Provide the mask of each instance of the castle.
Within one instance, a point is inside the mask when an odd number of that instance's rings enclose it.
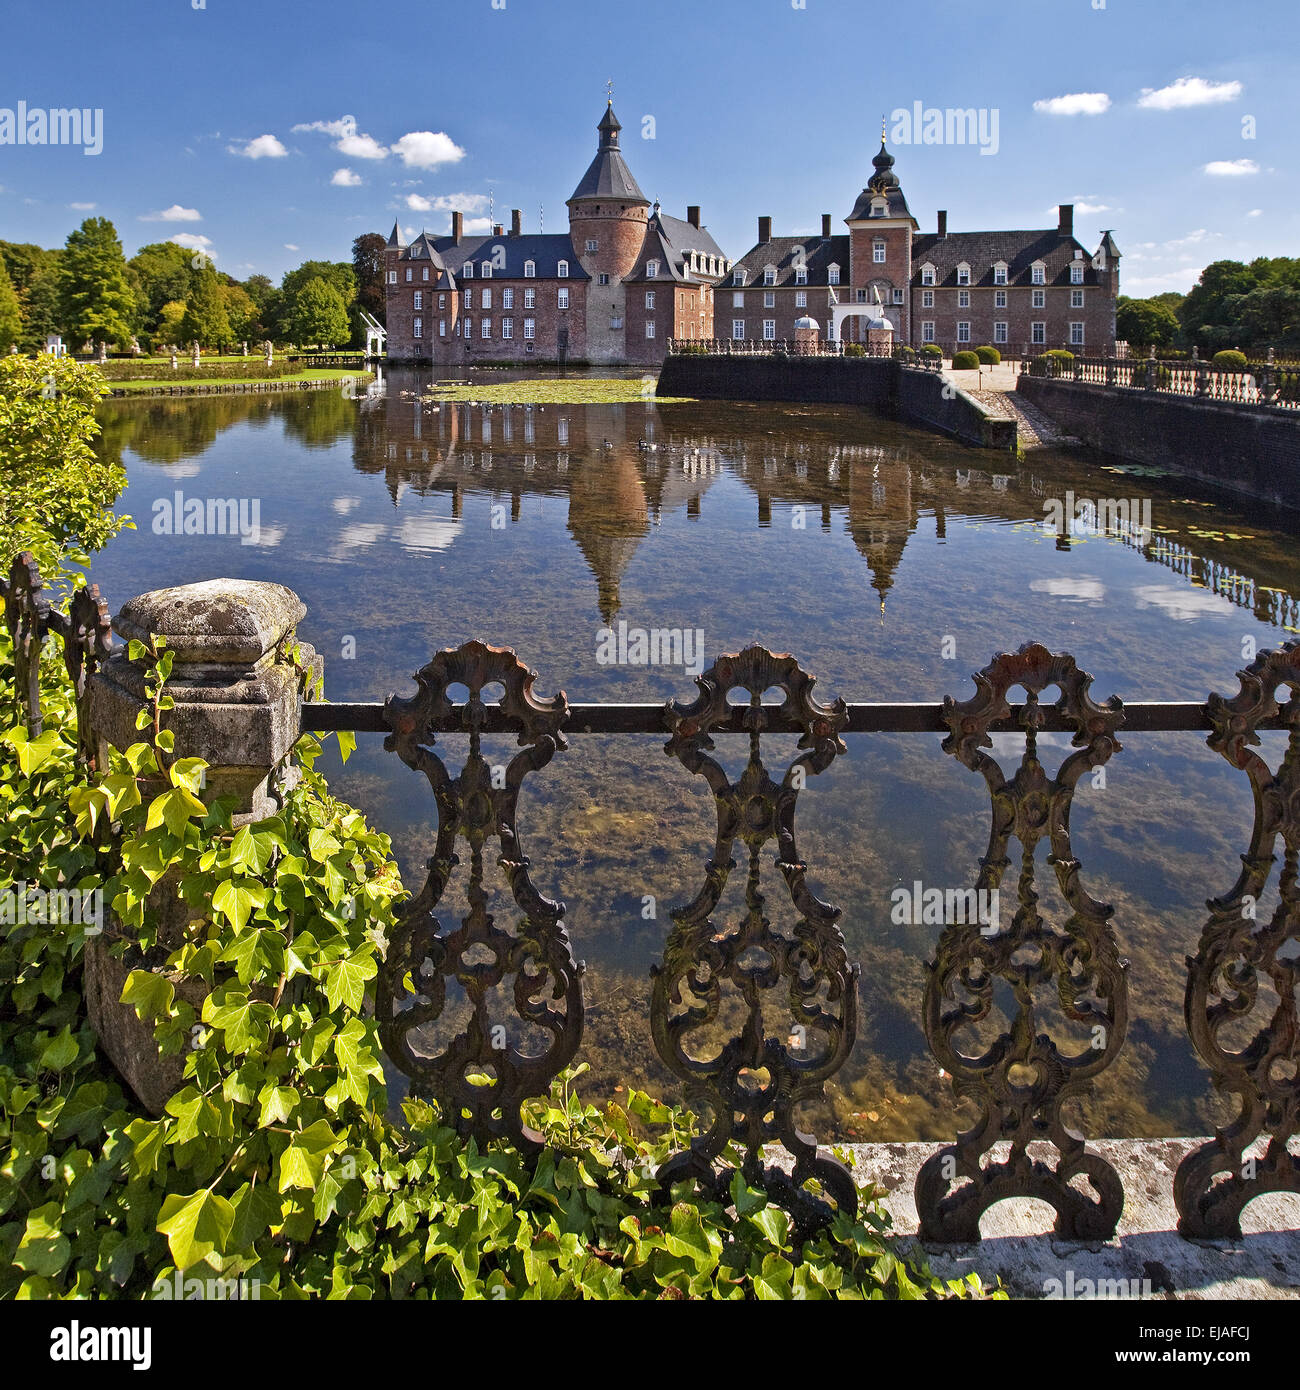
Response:
[[[567,202],[570,229],[562,233],[524,235],[519,210],[484,236],[465,236],[463,213],[453,212],[450,236],[422,234],[406,245],[395,222],[384,255],[389,360],[457,365],[525,361],[658,366],[671,339],[747,342],[794,341],[796,320],[813,318],[823,339],[866,343],[870,326],[890,328],[895,344],[937,343],[947,352],[988,343],[1015,354],[1061,347],[1096,355],[1114,352],[1120,254],[1108,230],[1092,254],[1074,237],[1072,205],[1060,205],[1055,229],[951,232],[941,210],[934,233],[923,233],[909,208],[883,134],[871,176],[845,220],[849,233],[833,235],[831,214],[822,214],[821,236],[773,236],[771,217],[759,217],[757,243],[733,263],[717,245],[692,204],[683,220],[666,215],[642,194],[619,146],[620,125],[610,102],[599,124],[597,153]]]

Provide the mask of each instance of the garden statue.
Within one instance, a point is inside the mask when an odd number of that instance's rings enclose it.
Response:
[[[198,341],[194,340],[192,343],[192,365],[196,368],[200,367],[200,347]]]

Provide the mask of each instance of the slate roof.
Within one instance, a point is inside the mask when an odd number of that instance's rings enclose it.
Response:
[[[453,284],[461,275],[466,260],[474,261],[473,279],[482,279],[482,261],[494,261],[491,279],[524,280],[524,263],[529,260],[534,260],[537,279],[556,279],[559,260],[567,260],[570,265],[566,281],[586,281],[591,278],[583,268],[574,250],[570,236],[566,233],[466,237],[455,243],[450,236],[432,237],[426,233],[415,239],[399,259],[428,259],[449,276]],[[497,247],[502,248],[501,257],[494,255]],[[495,263],[504,257],[504,266]]]
[[[1090,255],[1077,239],[1053,229],[1044,230],[951,232],[941,239],[936,233],[925,233],[914,237],[912,242],[913,284],[920,284],[921,267],[928,262],[935,267],[937,286],[955,286],[957,266],[963,261],[970,266],[972,285],[992,286],[994,264],[1002,260],[1008,267],[1007,285],[1031,285],[1032,264],[1040,259],[1044,264],[1046,285],[1069,285],[1069,266],[1075,261],[1075,250],[1081,251],[1085,285],[1098,283],[1097,273],[1092,269]]]
[[[850,237],[845,234],[826,238],[819,235],[774,237],[767,242],[758,244],[733,264],[732,271],[720,282],[719,289],[763,287],[763,275],[767,265],[776,265],[776,286],[796,286],[795,250],[802,246],[810,286],[829,285],[828,270],[833,263],[840,267],[841,284],[848,284]],[[734,285],[734,271],[739,268],[745,271],[745,286]]]
[[[599,198],[613,201],[636,202],[649,206],[649,199],[645,198],[630,171],[619,148],[618,135],[621,128],[610,103],[598,127],[601,137],[597,153],[568,201]]]
[[[698,272],[691,274],[687,268],[687,254],[693,250],[705,256],[715,256],[721,265],[727,260],[725,254],[706,229],[661,213],[655,213],[648,221],[647,232],[637,266],[624,282],[653,284],[662,281],[698,283],[719,278]],[[646,265],[649,260],[659,260],[660,268],[657,278],[646,275]]]

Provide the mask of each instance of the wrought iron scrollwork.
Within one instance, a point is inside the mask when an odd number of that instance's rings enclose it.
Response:
[[[80,709],[88,677],[112,652],[113,638],[108,607],[96,584],[79,588],[71,595],[67,615],[53,608],[32,555],[24,551],[13,558],[7,580],[0,576],[0,600],[3,604],[6,625],[14,645],[15,691],[28,732],[36,738],[42,731],[39,678],[40,655],[46,636],[52,632],[62,640],[62,655]],[[82,756],[88,753],[87,733],[79,720]]]
[[[473,641],[441,652],[416,675],[419,691],[411,700],[390,696],[383,709],[391,731],[384,746],[428,779],[438,807],[437,839],[426,882],[392,935],[378,985],[377,1014],[387,1055],[412,1080],[412,1092],[437,1099],[449,1125],[481,1142],[505,1137],[526,1150],[537,1150],[542,1139],[521,1118],[522,1101],[540,1094],[577,1053],[583,1029],[582,967],[573,956],[563,922],[564,904],[542,896],[532,883],[516,827],[517,801],[524,776],[545,767],[568,744],[562,731],[569,712],[563,691],[548,702],[533,696],[535,676],[510,650]],[[497,681],[504,687],[500,710],[515,727],[521,748],[496,780],[479,747],[486,711],[482,690]],[[461,723],[469,738],[469,752],[459,775],[453,777],[435,750],[434,727],[453,713],[447,689],[457,683],[468,687]],[[498,861],[522,918],[513,932],[500,928],[489,910],[483,879],[485,846],[493,839],[500,843]],[[459,839],[469,845],[468,914],[457,929],[446,929],[434,914],[460,857],[454,851]],[[450,981],[459,982],[471,1011],[465,1027],[445,1047],[433,1052],[421,1034],[445,1013]],[[511,981],[514,1018],[493,1019],[489,994]],[[537,1047],[526,1045],[524,1034],[545,1040]]]
[[[1202,932],[1196,956],[1189,957],[1184,1016],[1194,1047],[1211,1071],[1216,1090],[1239,1098],[1236,1119],[1181,1161],[1173,1184],[1181,1234],[1197,1238],[1240,1238],[1240,1212],[1253,1197],[1272,1192],[1300,1192],[1300,1163],[1287,1146],[1300,1130],[1300,1028],[1297,1021],[1297,990],[1300,986],[1300,901],[1297,894],[1297,862],[1300,857],[1300,642],[1262,653],[1239,675],[1240,691],[1230,700],[1212,693],[1205,708],[1214,729],[1207,744],[1249,777],[1254,797],[1254,832],[1237,882],[1227,895],[1207,901],[1211,914]],[[1236,1020],[1249,1020],[1258,1005],[1261,981],[1267,981],[1278,999],[1270,1017],[1241,1046],[1220,1034]],[[1277,716],[1289,732],[1287,747],[1276,776],[1252,745],[1259,745],[1258,725]],[[1277,907],[1269,921],[1258,921],[1255,909],[1269,881],[1279,836],[1284,843]],[[1262,1155],[1245,1154],[1264,1134],[1269,1138]],[[1277,691],[1288,686],[1292,697],[1280,706]]]
[[[794,835],[797,795],[810,775],[820,774],[846,748],[840,736],[848,717],[843,700],[824,706],[811,695],[815,680],[791,657],[755,646],[721,658],[697,679],[699,697],[687,707],[670,700],[664,718],[672,735],[664,750],[706,780],[715,798],[718,825],[704,884],[691,904],[672,910],[674,922],[661,965],[655,968],[650,1019],[657,1052],[683,1082],[687,1103],[707,1108],[713,1117],[709,1129],[662,1166],[658,1176],[663,1187],[690,1177],[715,1195],[725,1194],[732,1170],[720,1160],[732,1140],[744,1147],[742,1173],[790,1212],[800,1238],[830,1218],[833,1207],[855,1213],[858,1199],[851,1175],[841,1163],[818,1152],[815,1138],[796,1129],[796,1107],[822,1097],[825,1083],[846,1061],[856,1037],[857,965],[849,966],[839,926],[840,909],[818,900],[809,889]],[[706,751],[714,748],[711,732],[731,718],[728,694],[739,687],[750,693],[743,721],[749,733],[749,761],[735,783]],[[807,751],[792,762],[778,786],[760,761],[760,740],[770,714],[780,714],[803,730],[797,746]],[[760,887],[760,854],[775,838],[777,863],[799,918],[787,936],[773,930]],[[732,848],[739,839],[748,855],[743,916],[733,928],[716,926],[713,917],[734,864]],[[741,1025],[725,1042],[709,1041],[702,1032],[718,1021],[727,985],[739,996]],[[763,999],[788,1004],[792,1025],[787,1037],[768,1036],[763,1020]],[[791,1175],[763,1164],[763,1145],[778,1140],[795,1156]],[[761,705],[762,694],[773,686],[785,693],[780,707]],[[711,1055],[696,1056],[693,1044]]]
[[[1069,1239],[1104,1239],[1113,1233],[1124,1203],[1120,1176],[1062,1119],[1062,1103],[1085,1094],[1121,1049],[1127,1026],[1126,962],[1121,961],[1109,920],[1114,910],[1085,892],[1069,838],[1069,817],[1076,784],[1084,773],[1105,763],[1121,746],[1115,734],[1125,718],[1118,698],[1099,706],[1088,695],[1091,679],[1068,654],[1053,654],[1039,644],[1026,644],[1017,654],[1000,654],[974,678],[978,694],[963,703],[946,696],[942,716],[950,731],[942,748],[985,779],[993,803],[990,839],[975,886],[977,893],[997,890],[1011,862],[1008,851],[1012,837],[1023,847],[1016,910],[1008,927],[1000,903],[997,922],[948,923],[927,973],[923,1017],[928,1042],[959,1098],[974,1100],[981,1110],[976,1125],[924,1163],[914,1186],[922,1239],[939,1242],[978,1241],[982,1213],[1004,1197],[1035,1197],[1056,1208],[1056,1234]],[[1072,752],[1051,778],[1039,762],[1036,737],[1045,716],[1037,696],[1049,687],[1060,687],[1057,709],[1074,728]],[[1011,714],[1006,692],[1017,685],[1028,694],[1019,720],[1027,741],[1020,765],[1011,780],[982,748],[991,746],[990,727]],[[1062,1015],[1092,1032],[1081,1052],[1067,1052],[1037,1027],[1033,991],[1054,984]],[[968,1055],[958,1035],[989,1017],[997,980],[1009,986],[1016,1015],[980,1056]],[[1035,886],[1035,849],[1043,838],[1070,916],[1059,930],[1041,918]],[[1055,1168],[1027,1154],[1034,1141],[1050,1141],[1060,1155]],[[1011,1142],[1006,1162],[982,1162],[999,1141]],[[1075,1183],[1085,1179],[1097,1194],[1095,1200]]]

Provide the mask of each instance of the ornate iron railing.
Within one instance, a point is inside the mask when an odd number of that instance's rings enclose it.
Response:
[[[652,986],[649,1027],[658,1054],[709,1122],[707,1130],[662,1167],[659,1178],[726,1190],[728,1145],[740,1144],[743,1172],[789,1209],[802,1235],[858,1201],[847,1171],[795,1125],[797,1107],[820,1097],[856,1041],[858,965],[848,960],[837,908],[812,895],[794,825],[799,797],[859,733],[946,733],[942,750],[983,778],[991,799],[989,847],[973,873],[972,897],[1000,889],[1018,842],[1013,914],[992,922],[961,911],[940,930],[920,1003],[927,1041],[959,1097],[976,1102],[979,1120],[925,1163],[915,1185],[922,1237],[937,1241],[977,1240],[982,1213],[1004,1197],[1037,1197],[1054,1206],[1059,1236],[1097,1241],[1113,1234],[1125,1200],[1121,1176],[1062,1118],[1062,1106],[1087,1095],[1124,1047],[1128,1010],[1127,964],[1119,956],[1110,907],[1089,895],[1069,828],[1078,779],[1122,752],[1121,733],[1208,731],[1208,745],[1251,781],[1255,820],[1236,884],[1214,899],[1187,972],[1183,1009],[1192,1043],[1221,1095],[1237,1097],[1237,1117],[1182,1161],[1173,1188],[1183,1235],[1196,1238],[1237,1236],[1243,1205],[1266,1192],[1300,1192],[1300,1161],[1288,1148],[1300,1135],[1300,958],[1300,643],[1262,652],[1240,674],[1237,694],[1198,702],[1097,702],[1073,656],[1030,643],[977,672],[973,699],[917,703],[851,703],[814,696],[815,678],[794,658],[754,646],[718,657],[697,679],[696,699],[658,704],[575,703],[534,694],[535,674],[510,650],[471,642],[440,652],[417,675],[417,695],[378,703],[302,704],[302,730],[386,733],[385,747],[427,778],[436,804],[437,836],[427,878],[389,939],[374,1004],[388,1056],[464,1135],[539,1147],[520,1112],[577,1055],[584,1027],[582,972],[563,925],[564,905],[537,892],[516,824],[520,788],[584,733],[666,737],[665,751],[712,790],[717,833],[697,896],[677,909]],[[43,640],[57,636],[77,691],[111,647],[105,605],[94,590],[75,594],[68,618],[51,609],[30,556],[19,557],[0,589],[15,650],[14,695],[30,729],[40,726],[38,670]],[[1091,1040],[1073,1049],[1045,1032],[1032,995],[1045,985]],[[1010,989],[1014,1015],[983,1052],[973,1054],[961,1031],[990,1017],[997,985]],[[513,927],[497,924],[484,885],[484,855],[495,852],[519,916]],[[433,1049],[420,1031],[446,1018],[449,985],[463,989],[469,1018],[448,1045]],[[1041,915],[1035,848],[1045,840],[1063,925]],[[983,750],[1006,730],[1024,735],[1024,753],[1011,777]],[[797,733],[799,752],[777,778],[764,765],[764,738]],[[1223,1034],[1254,1009],[1264,984],[1279,1002],[1249,1041]],[[521,749],[497,776],[481,753],[484,734],[514,734]],[[445,926],[436,914],[458,867],[470,911],[458,926]],[[749,759],[736,780],[710,755],[717,739],[747,738]],[[1040,735],[1068,731],[1073,749],[1052,773],[1039,758]],[[1287,749],[1276,771],[1257,752],[1261,730],[1287,731]],[[1267,922],[1255,914],[1282,841],[1276,910]],[[743,908],[719,911],[737,859],[743,859]],[[764,1026],[764,1003],[789,1010],[790,1032],[775,1035]],[[488,994],[509,982],[510,1024],[492,1016]],[[769,902],[764,857],[773,844],[782,892]],[[438,745],[464,738],[467,755],[454,774]],[[776,1140],[795,1158],[787,1175],[765,1149]],[[1042,1141],[1056,1149],[1054,1165],[1028,1151]],[[523,1029],[544,1042],[526,1049],[511,1042]],[[497,703],[483,698],[495,683],[505,692]],[[457,684],[469,692],[463,704],[448,697]]]
[[[1300,369],[1270,361],[1248,363],[1242,372],[1216,369],[1211,362],[1195,360],[1165,361],[1155,359],[1075,357],[1071,359],[1054,358],[1041,352],[1023,360],[1020,373],[1032,376],[1143,391],[1151,391],[1207,400],[1257,406],[1300,409]]]

